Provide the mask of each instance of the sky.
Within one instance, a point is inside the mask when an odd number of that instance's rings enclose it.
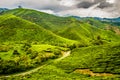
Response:
[[[107,18],[120,17],[120,2],[119,2],[120,0],[0,0],[0,8],[11,8],[9,9],[18,8],[16,7],[20,5],[25,8],[30,8],[38,10],[44,12],[57,15],[62,16],[72,15],[76,16],[85,17],[98,17]]]

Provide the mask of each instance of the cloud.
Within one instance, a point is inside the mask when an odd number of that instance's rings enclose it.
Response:
[[[106,0],[106,2],[111,3],[111,4],[115,2],[115,0]]]
[[[104,18],[105,17],[110,17],[114,15],[108,14],[110,13],[103,10],[99,9],[101,8],[95,8],[99,5],[101,4],[99,3],[97,4],[95,4],[88,8],[83,9],[85,8],[79,8],[72,10],[62,11],[58,14],[61,15],[67,14],[66,15],[69,13],[69,14],[79,16],[80,15],[82,17],[87,17],[92,16],[90,17],[95,17],[95,16]]]
[[[0,5],[0,7],[4,7],[13,8],[18,7],[16,6],[21,5],[26,8],[31,8],[43,11],[44,12],[46,12],[52,14],[66,15],[67,14],[71,15],[84,16],[89,16],[104,17],[116,17],[120,16],[120,8],[119,10],[120,5],[119,0],[10,0],[12,1],[8,0],[1,0]],[[98,13],[99,11],[99,15]]]
[[[0,7],[9,7],[13,8],[19,1],[20,0],[11,0],[13,1],[7,0],[1,0],[0,3]]]
[[[51,10],[41,10],[39,11],[51,14],[57,14],[53,11]]]
[[[94,4],[95,3],[84,1],[80,3],[76,6],[79,8],[88,8]]]
[[[105,8],[110,7],[114,4],[110,3],[113,1],[110,1],[106,0],[108,1],[104,0],[89,0],[87,1],[83,1],[78,4],[77,5],[78,8],[88,8],[95,4],[99,3],[101,4],[98,6],[96,7],[101,8]]]

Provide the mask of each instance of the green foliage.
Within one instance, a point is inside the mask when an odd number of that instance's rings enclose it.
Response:
[[[14,50],[13,53],[13,55],[20,55],[20,53],[16,50]]]
[[[41,65],[47,61],[51,59],[55,59],[61,56],[61,51],[68,50],[67,48],[62,48],[57,46],[47,45],[43,44],[45,45],[34,45],[27,43],[23,44],[16,44],[12,45],[15,47],[9,49],[8,52],[1,53],[0,51],[0,55],[3,54],[5,54],[5,56],[0,56],[1,57],[0,60],[0,74],[10,74],[24,71],[34,68],[40,65]],[[52,52],[45,52],[49,49]],[[23,47],[25,48],[27,47],[26,51],[25,49],[24,51]],[[0,46],[4,46],[6,45],[2,45]],[[9,58],[7,57],[8,55],[9,57]]]
[[[114,45],[114,46],[107,45],[105,46],[100,46],[90,47],[78,49],[73,50],[73,51],[70,57],[67,58],[63,60],[56,64],[55,62],[56,67],[57,66],[62,69],[63,69],[67,72],[72,72],[73,70],[78,69],[76,68],[90,69],[94,72],[106,73],[110,73],[119,74],[120,73],[119,69],[118,65],[119,67],[119,57],[120,49],[119,51],[120,45],[116,45],[118,46]],[[68,66],[70,67],[67,67]]]
[[[9,51],[11,47],[10,46],[6,46],[4,45],[5,46],[0,46],[0,52],[8,52]]]

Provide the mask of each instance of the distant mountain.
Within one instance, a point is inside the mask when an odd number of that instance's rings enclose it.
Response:
[[[6,8],[0,8],[0,13],[1,13],[10,9]]]
[[[94,17],[95,20],[98,20],[104,22],[102,23],[107,23],[112,25],[113,26],[120,26],[120,17],[116,18],[104,18]]]
[[[113,22],[120,22],[120,17],[116,18],[104,18],[94,17],[94,19],[102,21]]]
[[[104,21],[109,22],[120,22],[120,17],[116,18],[106,18],[94,17],[84,17],[74,16],[70,16],[79,20],[80,20],[92,18],[96,20]]]
[[[107,18],[93,17],[84,17],[74,16],[70,16],[78,20],[87,22],[88,20],[89,22],[89,23],[97,27],[101,28],[105,28],[106,26],[105,25],[113,26],[120,27],[120,17],[116,18]]]

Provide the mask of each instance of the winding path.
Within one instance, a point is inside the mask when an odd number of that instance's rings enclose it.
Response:
[[[68,52],[64,52],[62,57],[59,58],[54,61],[59,61],[65,58],[70,55],[71,51],[66,51]]]
[[[8,77],[15,76],[13,77],[18,76],[22,76],[30,74],[35,72],[48,65],[50,64],[45,64],[43,65],[38,67],[30,70],[28,71],[23,72],[15,74],[12,74],[4,76],[0,76],[0,78],[4,77]],[[54,60],[54,62],[59,61],[65,58],[70,55],[71,51],[66,51],[68,52],[64,52],[62,57],[58,58],[59,59]]]

